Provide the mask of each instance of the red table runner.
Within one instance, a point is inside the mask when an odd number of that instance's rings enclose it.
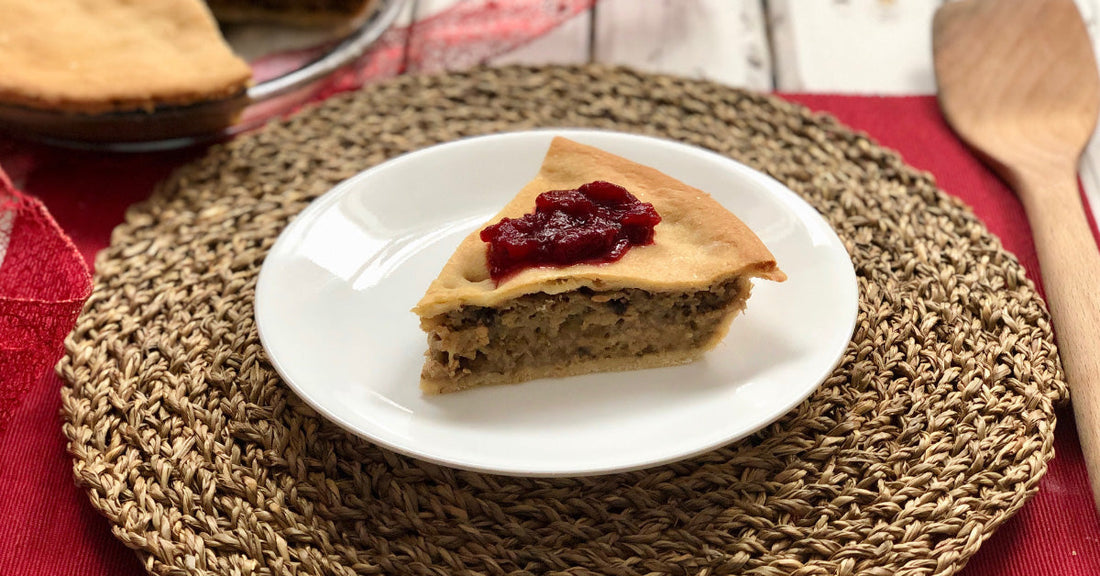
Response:
[[[0,575],[135,576],[144,572],[135,555],[111,536],[109,523],[98,515],[71,479],[71,465],[60,429],[59,379],[50,372],[30,389],[0,435]],[[933,173],[943,189],[968,203],[1011,252],[1016,253],[1034,281],[1039,282],[1036,257],[1025,215],[1013,194],[974,158],[946,127],[932,97],[877,98],[834,96],[787,95],[813,109],[830,112],[851,127],[865,131],[885,146],[899,150],[909,164]],[[1100,520],[1091,501],[1086,473],[1070,409],[1060,409],[1055,444],[1057,455],[1041,483],[1039,494],[989,540],[962,573],[966,576],[1030,576],[1034,574],[1085,576],[1100,574]],[[14,173],[26,192],[41,199],[87,261],[108,244],[111,229],[122,220],[126,206],[147,197],[154,184],[172,169],[195,155],[197,151],[138,155],[114,155],[60,151],[9,142],[5,168]]]

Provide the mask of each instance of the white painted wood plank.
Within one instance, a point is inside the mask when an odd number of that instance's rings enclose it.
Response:
[[[415,14],[417,20],[432,16],[463,1],[464,0],[417,0],[417,4]]]
[[[798,50],[800,44],[796,42],[794,37],[795,31],[790,22],[790,7],[787,0],[768,0],[766,4],[765,17],[769,33],[771,61],[774,89],[793,92],[802,91],[804,84],[801,77]]]
[[[935,92],[931,45],[931,20],[941,0],[853,0],[839,1],[770,0],[767,5],[773,41],[777,89],[784,91],[885,94],[931,94]]]
[[[1100,129],[1093,136],[1083,155],[1080,166],[1080,177],[1084,193],[1094,218],[1100,222]],[[1084,19],[1093,42],[1094,51],[1097,55],[1097,60],[1100,61],[1100,0],[1076,0],[1077,5]]]
[[[15,211],[8,211],[0,212],[0,267],[2,267],[10,241],[15,215]]]
[[[895,94],[935,94],[935,82],[931,56],[931,19],[941,0],[869,0],[825,1],[769,0],[768,13],[774,50],[773,57],[778,89],[786,91]],[[1082,158],[1080,175],[1084,192],[1093,214],[1100,218],[1100,131],[1097,131]],[[1075,0],[1093,39],[1094,48],[1100,61],[1100,0]]]
[[[1095,133],[1081,160],[1079,175],[1085,197],[1094,219],[1100,224],[1100,134]]]
[[[520,64],[576,64],[589,62],[592,19],[592,14],[590,10],[572,18],[553,30],[528,44],[497,57],[490,59],[489,63],[493,65]]]
[[[520,63],[527,64],[562,64],[587,62],[589,58],[591,19],[590,10],[571,18],[548,32],[505,52],[491,56],[486,62],[495,65],[500,65]],[[420,20],[437,15],[463,2],[463,0],[418,0],[416,19]],[[459,58],[452,62],[443,63],[446,68],[454,67],[458,61],[468,65],[475,63],[468,58]],[[430,70],[437,69],[438,65],[426,62],[425,69]],[[518,8],[501,3],[500,9],[506,13],[509,8]],[[477,7],[479,3],[469,0],[472,7]]]
[[[763,9],[760,0],[601,0],[595,10],[594,60],[602,63],[627,65],[644,71],[668,73],[708,79],[731,85],[762,90],[772,89],[771,61]]]
[[[393,26],[400,28],[408,27],[413,22],[418,10],[419,0],[407,0],[405,5],[395,20]]]

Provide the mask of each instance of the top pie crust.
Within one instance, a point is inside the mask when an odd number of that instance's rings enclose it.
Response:
[[[533,210],[537,194],[551,190],[573,189],[592,180],[605,180],[622,186],[644,202],[652,203],[663,221],[655,227],[655,241],[652,245],[632,247],[620,260],[607,264],[528,268],[496,284],[489,276],[485,244],[479,237],[480,229],[465,238],[413,311],[422,317],[433,317],[468,305],[492,307],[523,295],[542,292],[552,294],[588,287],[598,291],[634,288],[658,292],[702,290],[718,282],[738,276],[750,276],[782,281],[787,278],[760,239],[741,221],[706,193],[660,172],[609,153],[556,136],[552,142],[539,173],[487,225],[506,217],[518,217]]]
[[[205,4],[197,0],[0,0],[0,101],[36,108],[92,114],[134,108],[151,109],[158,105],[177,105],[227,98],[245,90],[252,74],[248,65],[230,50]]]

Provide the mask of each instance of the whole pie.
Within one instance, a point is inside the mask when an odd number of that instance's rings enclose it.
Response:
[[[0,0],[0,102],[34,109],[88,114],[192,104],[197,102],[228,99],[242,94],[250,83],[251,69],[226,43],[208,5],[200,0]],[[362,12],[370,2],[359,0],[267,0],[254,2],[222,0],[213,3],[219,10],[233,16],[302,18],[316,20]]]
[[[426,394],[453,392],[486,385],[513,383],[539,378],[676,365],[697,360],[724,337],[733,318],[744,309],[755,277],[782,282],[786,277],[767,248],[745,224],[707,194],[656,170],[600,150],[559,137],[553,140],[537,176],[482,229],[465,238],[414,309],[429,340],[420,386]],[[651,235],[608,262],[586,261],[570,265],[541,265],[506,269],[496,279],[496,255],[483,239],[502,226],[517,227],[525,216],[544,209],[548,195],[567,198],[566,211],[577,202],[575,192],[595,183],[623,188],[644,205],[650,205],[660,217]],[[520,241],[507,250],[530,252]],[[532,237],[549,237],[536,229]],[[630,208],[632,215],[646,210]]]

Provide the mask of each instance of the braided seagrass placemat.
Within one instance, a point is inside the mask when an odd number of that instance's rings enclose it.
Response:
[[[132,209],[97,262],[96,289],[70,340],[59,370],[69,384],[62,395],[76,478],[125,544],[135,549],[153,574],[567,574],[948,575],[958,570],[991,532],[1032,495],[1052,453],[1053,403],[1067,397],[1045,309],[1021,267],[967,209],[893,154],[827,118],[782,100],[707,83],[600,67],[490,69],[433,77],[406,77],[334,98],[287,121],[221,146],[174,174],[149,201]],[[400,456],[344,432],[315,414],[282,383],[264,356],[253,321],[253,293],[258,269],[278,233],[306,204],[341,180],[400,153],[469,135],[544,126],[600,127],[657,135],[710,148],[773,175],[810,201],[834,226],[854,259],[861,292],[858,327],[838,369],[812,397],[774,425],[741,442],[690,460],[644,471],[583,479],[519,479],[458,471]]]

